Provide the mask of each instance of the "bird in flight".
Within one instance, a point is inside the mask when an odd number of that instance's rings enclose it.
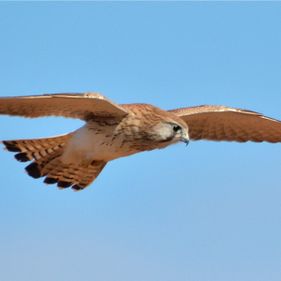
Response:
[[[8,151],[15,152],[15,158],[21,162],[33,161],[25,169],[30,176],[34,178],[45,177],[44,182],[48,184],[56,184],[60,188],[70,187],[75,190],[82,190],[95,180],[107,163],[112,160],[145,151],[164,148],[174,143],[181,142],[187,143],[192,140],[232,141],[243,142],[251,141],[256,142],[267,142],[274,143],[281,142],[281,121],[270,118],[256,112],[228,107],[207,105],[175,109],[166,111],[149,104],[116,104],[100,94],[94,93],[75,94],[49,94],[29,96],[7,97],[0,97],[0,114],[19,116],[33,118],[48,116],[60,116],[81,119],[85,121],[85,125],[73,132],[63,135],[48,138],[32,139],[6,140],[2,142]]]

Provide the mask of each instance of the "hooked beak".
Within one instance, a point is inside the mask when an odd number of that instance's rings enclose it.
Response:
[[[185,143],[187,147],[187,144],[188,146],[190,139],[189,141],[189,137],[187,133],[183,134],[182,133],[181,140],[181,141]]]

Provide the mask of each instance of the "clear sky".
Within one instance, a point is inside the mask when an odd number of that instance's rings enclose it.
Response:
[[[110,163],[95,182],[83,192],[61,191],[28,177],[24,171],[24,165],[15,161],[11,153],[0,151],[1,167],[0,206],[0,280],[11,281],[83,280],[88,281],[178,281],[281,281],[281,144],[253,144],[202,142],[191,142],[187,148],[181,143],[165,150],[139,154]],[[146,102],[166,109],[199,104],[220,104],[251,109],[281,120],[281,3],[184,3],[180,2],[128,3],[62,3],[0,3],[0,96],[66,92],[99,91],[117,103]],[[83,122],[58,118],[31,120],[0,116],[0,139],[32,138],[61,134],[78,128]]]

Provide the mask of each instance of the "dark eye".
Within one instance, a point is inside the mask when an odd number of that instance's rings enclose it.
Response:
[[[181,127],[177,125],[173,125],[173,131],[176,132],[180,131],[181,129]]]

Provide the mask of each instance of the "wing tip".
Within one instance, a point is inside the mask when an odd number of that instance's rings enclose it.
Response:
[[[21,152],[21,149],[17,147],[17,144],[13,141],[4,141],[6,140],[0,142],[5,146],[5,147],[8,151],[13,152]]]
[[[41,177],[42,176],[40,170],[40,169],[37,163],[36,162],[32,162],[32,163],[28,165],[25,169],[29,176],[30,176],[36,179]]]
[[[75,191],[80,191],[84,189],[85,189],[86,186],[82,186],[74,183],[75,182],[69,181],[61,181],[58,179],[51,177],[47,177],[44,179],[44,183],[49,185],[50,184],[56,184],[58,188],[58,189],[62,190],[71,187],[72,190]]]

